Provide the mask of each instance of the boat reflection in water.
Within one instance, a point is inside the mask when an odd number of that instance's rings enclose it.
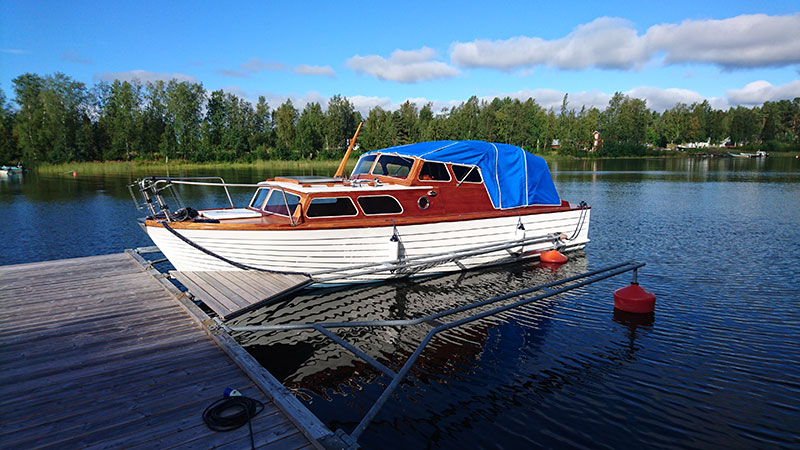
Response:
[[[366,285],[337,290],[319,290],[262,308],[230,321],[230,326],[382,320],[401,320],[421,317],[521,289],[586,272],[586,259],[582,252],[577,252],[568,263],[558,268],[536,262],[500,266],[439,276],[395,281],[378,285]],[[378,378],[384,385],[389,379],[353,354],[319,333],[308,330],[252,332],[237,333],[235,337],[258,361],[290,389],[308,401],[316,397],[331,400],[337,394],[345,395],[354,390],[368,389]],[[446,384],[480,364],[485,352],[535,351],[536,342],[525,341],[518,344],[526,349],[509,349],[505,341],[498,350],[500,331],[505,324],[512,323],[534,330],[533,334],[542,338],[550,320],[548,313],[552,305],[560,299],[556,296],[516,309],[458,327],[438,335],[423,352],[405,383],[428,385],[435,381]],[[396,372],[411,355],[430,329],[437,324],[422,323],[414,326],[335,329],[336,334]],[[348,405],[366,409],[384,387],[379,386],[363,400],[349,399]],[[439,319],[445,323],[499,306],[495,304]],[[580,295],[581,289],[562,295]],[[511,298],[502,304],[510,303],[521,298]],[[338,410],[335,415],[342,419],[342,411]]]

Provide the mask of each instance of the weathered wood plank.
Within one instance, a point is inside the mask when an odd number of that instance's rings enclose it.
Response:
[[[231,286],[236,286],[241,293],[240,293],[248,302],[253,303],[259,301],[263,298],[262,294],[258,290],[258,288],[253,286],[250,281],[240,277],[238,274],[243,273],[240,271],[220,271],[219,274],[220,280]]]
[[[116,364],[113,371],[104,366],[104,372],[98,375],[75,377],[57,384],[51,383],[17,391],[18,396],[0,399],[0,409],[10,405],[19,411],[26,411],[33,416],[53,402],[72,398],[81,399],[96,391],[113,390],[118,393],[135,389],[150,389],[169,382],[174,379],[202,376],[208,369],[208,361],[219,356],[217,349],[191,349],[189,355],[176,352],[169,353],[167,358],[151,361],[146,365],[132,365],[121,369]],[[180,358],[181,364],[175,365],[176,358]],[[24,414],[18,413],[20,418],[28,417]],[[227,360],[225,366],[234,364]]]
[[[185,313],[195,309],[168,281],[154,278],[154,272],[141,266],[137,255],[120,254],[0,267],[0,372],[0,408],[12,412],[0,419],[0,448],[60,447],[69,448],[89,446],[103,448],[138,445],[147,447],[160,440],[175,446],[203,446],[205,441],[238,448],[250,446],[246,426],[238,434],[210,432],[201,421],[202,410],[220,396],[224,387],[231,384],[247,395],[263,400],[267,408],[253,423],[258,443],[292,442],[293,448],[314,445],[274,402],[269,401],[241,369],[241,364],[230,359],[199,324],[198,316]],[[222,281],[212,278],[210,284],[221,294],[237,294]],[[240,298],[231,302],[237,307],[245,302]]]
[[[213,271],[211,272],[170,272],[174,277],[188,288],[198,299],[202,301],[224,319],[228,319],[249,311],[293,290],[302,288],[311,283],[310,278],[302,275],[286,274],[280,274],[256,271]]]
[[[135,301],[142,300],[134,295],[123,295],[116,301],[106,303],[102,301],[90,307],[79,303],[64,309],[57,308],[52,312],[47,308],[32,310],[29,315],[19,310],[13,314],[0,314],[0,320],[7,319],[10,323],[8,330],[11,331],[15,328],[30,330],[49,327],[53,324],[61,324],[74,320],[79,320],[85,322],[101,318],[105,318],[113,316],[120,318],[135,316],[142,314],[165,312],[169,310],[174,310],[174,306],[163,303],[156,303],[145,309],[140,305],[135,304]],[[35,317],[42,318],[37,321]]]
[[[226,293],[219,289],[219,283],[210,275],[206,272],[189,272],[186,276],[190,278],[197,285],[201,286],[208,294],[213,296],[218,302],[224,305],[231,310],[236,310],[243,306],[238,304],[235,299],[229,297]]]
[[[216,312],[222,311],[223,313],[231,310],[236,309],[236,305],[226,301],[222,298],[220,302],[203,286],[202,281],[198,282],[193,276],[189,275],[183,276],[179,276],[177,272],[173,272],[173,276],[175,276],[178,281],[185,285],[189,291],[199,300],[203,301],[209,307]]]
[[[179,445],[183,448],[191,447],[193,443],[198,443],[204,448],[211,448],[222,443],[231,442],[243,437],[247,438],[247,445],[239,448],[250,448],[249,439],[249,428],[245,426],[238,430],[233,431],[233,435],[224,435],[227,433],[217,433],[207,428],[204,423],[190,428],[186,428],[177,433],[154,435],[150,433],[146,435],[141,434],[128,437],[126,441],[120,443],[130,448],[137,449],[169,448]],[[281,424],[290,423],[286,417],[278,411],[268,410],[266,409],[252,420],[254,430],[268,429]]]
[[[61,448],[81,448],[107,436],[137,432],[154,427],[170,428],[176,415],[189,412],[194,414],[196,423],[202,423],[201,415],[205,407],[220,396],[220,385],[213,386],[190,386],[191,390],[186,390],[170,395],[157,396],[142,400],[120,397],[111,402],[106,403],[106,408],[63,420],[44,424],[36,427],[15,432],[11,444],[15,448],[31,448],[46,445],[55,445]],[[254,395],[253,388],[243,388],[243,393],[248,390],[248,395]],[[224,378],[215,381],[224,385]]]
[[[112,330],[116,332],[122,332],[133,329],[139,326],[126,320],[127,315],[120,318],[106,315],[95,319],[66,321],[66,323],[42,329],[25,328],[24,332],[20,333],[13,337],[5,337],[0,348],[0,361],[4,353],[14,351],[18,346],[29,345],[33,342],[37,342],[37,347],[45,345],[46,341],[68,338],[73,335],[91,333],[99,334],[103,330]],[[179,324],[185,317],[184,313],[175,307],[166,307],[162,309],[147,311],[147,315],[137,315],[137,319],[146,324],[161,321],[175,321]]]
[[[89,390],[80,397],[72,397],[60,398],[55,396],[32,416],[23,414],[9,418],[4,429],[15,432],[31,428],[37,428],[41,425],[58,422],[59,427],[65,427],[75,421],[82,422],[86,415],[96,413],[96,403],[112,403],[123,397],[128,404],[141,404],[153,398],[162,399],[166,392],[176,397],[180,397],[186,392],[194,393],[198,383],[190,383],[183,377],[172,377],[169,382],[151,386],[150,389],[133,389],[127,385],[105,389]],[[237,368],[232,365],[210,368],[199,378],[204,384],[209,383],[210,388],[219,387],[224,388],[224,384],[229,380],[244,379]],[[112,410],[105,414],[115,414]]]
[[[20,378],[24,378],[26,374],[34,374],[38,376],[45,376],[52,373],[67,372],[74,370],[81,370],[94,365],[104,365],[109,358],[123,358],[129,353],[135,351],[149,352],[159,351],[168,344],[176,343],[184,345],[190,345],[202,342],[202,338],[195,335],[176,335],[174,339],[153,341],[152,339],[132,338],[120,338],[118,343],[96,349],[78,349],[68,355],[64,354],[64,358],[74,358],[74,360],[58,358],[48,358],[19,366],[13,365],[0,373],[0,384],[7,382],[13,382]]]
[[[218,276],[218,272],[206,272],[208,273],[197,272],[197,275],[201,277],[205,281],[214,287],[217,291],[231,299],[238,307],[246,307],[252,303],[242,297],[242,290],[237,288],[235,285],[228,285]]]

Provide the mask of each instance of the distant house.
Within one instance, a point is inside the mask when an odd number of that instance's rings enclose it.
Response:
[[[599,149],[602,141],[601,142],[600,132],[596,130],[593,133],[593,142],[590,151],[595,151]]]
[[[559,139],[553,139],[551,146],[552,149],[557,149],[560,147],[560,143]]]
[[[677,145],[677,149],[680,150],[694,149],[703,148],[709,148],[711,145],[711,140],[710,138],[705,142],[691,142]]]

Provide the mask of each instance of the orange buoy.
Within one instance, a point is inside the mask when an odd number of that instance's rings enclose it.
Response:
[[[654,312],[656,296],[651,292],[646,290],[634,282],[628,286],[619,289],[614,292],[614,304],[615,308],[626,312],[639,314],[652,313]]]
[[[540,261],[544,263],[562,264],[567,262],[568,258],[557,250],[554,249],[549,251],[545,252],[540,255]]]

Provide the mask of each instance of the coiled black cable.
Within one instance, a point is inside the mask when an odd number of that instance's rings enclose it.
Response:
[[[206,425],[213,431],[225,432],[237,429],[247,423],[250,431],[250,437],[252,448],[255,448],[251,419],[260,413],[264,408],[263,403],[255,399],[242,396],[233,396],[220,399],[208,406],[203,413],[203,419]]]

